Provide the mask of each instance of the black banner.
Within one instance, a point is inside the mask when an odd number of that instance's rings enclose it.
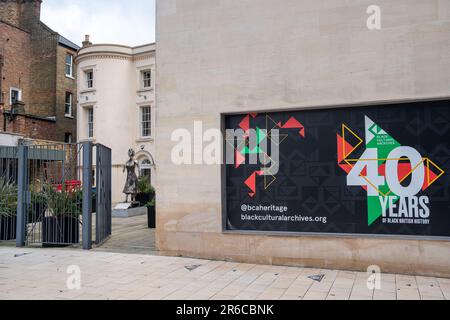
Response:
[[[280,232],[443,237],[450,237],[450,101],[435,101],[392,105],[280,112],[261,114],[230,115],[225,117],[227,158],[226,171],[226,230]]]

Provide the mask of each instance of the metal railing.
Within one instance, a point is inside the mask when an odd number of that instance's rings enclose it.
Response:
[[[90,249],[92,245],[92,220],[95,213],[95,243],[101,243],[111,235],[111,150],[103,145],[94,145],[90,142],[79,144],[67,144],[21,145],[17,147],[0,147],[0,192],[4,192],[0,199],[0,228],[7,230],[0,234],[0,240],[9,240],[16,239],[16,245],[20,247],[26,245],[59,246],[82,245],[84,249]],[[95,150],[95,166],[92,157]],[[96,180],[93,179],[94,175],[93,171],[96,171]]]
[[[16,215],[17,203],[17,181],[18,169],[17,148],[0,146],[0,241],[8,241],[16,239],[16,225],[17,219]]]

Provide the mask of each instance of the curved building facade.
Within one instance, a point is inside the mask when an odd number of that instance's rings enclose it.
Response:
[[[112,148],[112,195],[113,203],[118,203],[124,201],[123,188],[126,176],[123,172],[123,166],[128,159],[128,149],[134,149],[140,165],[141,175],[146,175],[153,184],[152,171],[154,167],[154,126],[155,94],[154,90],[155,58],[155,45],[151,44],[135,47],[107,44],[92,45],[87,38],[77,58],[78,88],[78,142],[91,141],[95,143],[100,143]]]

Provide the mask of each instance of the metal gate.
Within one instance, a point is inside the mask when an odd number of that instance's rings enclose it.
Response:
[[[95,200],[96,207],[94,211],[96,212],[95,234],[95,241],[97,245],[105,241],[112,233],[112,217],[111,212],[112,208],[111,179],[111,150],[103,145],[97,144],[96,146],[96,179]]]
[[[19,146],[19,199],[23,204],[25,231],[25,244],[29,246],[34,245],[52,246],[73,245],[80,243],[80,229],[83,223],[82,214],[81,178],[78,167],[82,164],[80,160],[84,145],[74,144],[44,144],[42,145]]]
[[[17,148],[17,215],[16,242],[17,246],[30,246],[34,245],[51,246],[59,246],[82,245],[84,249],[92,249],[92,234],[95,233],[95,243],[100,243],[111,235],[111,150],[102,145],[95,145],[90,142],[78,144],[47,144],[26,146],[22,145]],[[95,215],[94,233],[92,220]],[[95,165],[92,159],[95,153]],[[96,170],[96,179],[93,178]]]
[[[15,213],[17,208],[17,181],[18,167],[17,148],[0,146],[0,241],[7,241],[14,240],[16,236],[16,224],[17,218]]]

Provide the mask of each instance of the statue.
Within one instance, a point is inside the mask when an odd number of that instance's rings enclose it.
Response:
[[[125,203],[128,203],[128,197],[131,196],[132,203],[136,202],[135,201],[136,195],[138,191],[138,177],[136,173],[136,167],[139,173],[139,166],[138,161],[134,160],[135,152],[132,148],[128,152],[130,159],[126,163],[124,167],[123,172],[127,171],[127,176],[125,186],[123,192],[126,196]]]

